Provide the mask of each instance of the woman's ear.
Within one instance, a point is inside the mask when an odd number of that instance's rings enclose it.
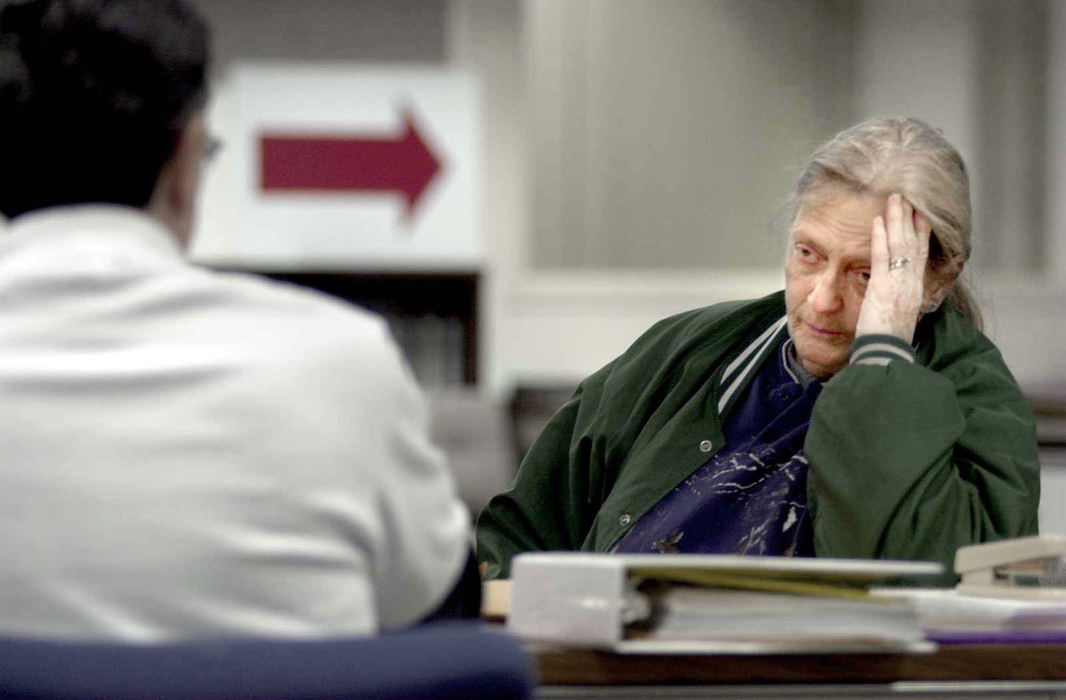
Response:
[[[930,313],[936,310],[944,301],[950,293],[957,279],[962,272],[966,261],[962,261],[951,270],[938,271],[930,269],[927,273],[922,309],[922,313]]]

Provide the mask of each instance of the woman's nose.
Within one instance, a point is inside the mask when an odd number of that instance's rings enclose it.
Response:
[[[839,310],[844,305],[839,283],[840,279],[836,272],[830,269],[825,269],[819,273],[809,296],[809,301],[813,310],[819,313],[831,313]]]

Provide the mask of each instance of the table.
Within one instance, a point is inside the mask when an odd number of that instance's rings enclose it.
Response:
[[[1046,644],[1038,645],[943,645],[933,654],[694,655],[633,655],[586,649],[536,648],[533,652],[540,679],[539,697],[552,698],[660,697],[665,698],[732,697],[779,697],[786,698],[831,696],[835,698],[900,697],[1050,698],[1066,700],[1066,645]]]

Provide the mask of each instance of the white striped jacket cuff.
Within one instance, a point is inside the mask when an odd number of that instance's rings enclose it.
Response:
[[[894,361],[915,362],[915,353],[911,346],[896,336],[879,334],[858,336],[853,343],[850,359],[850,364],[863,364],[886,365]]]

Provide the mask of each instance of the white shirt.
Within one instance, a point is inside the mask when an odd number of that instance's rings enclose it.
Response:
[[[18,217],[0,241],[0,632],[37,636],[142,640],[239,635],[309,637],[366,633],[415,621],[436,607],[455,583],[469,547],[469,515],[458,499],[441,453],[429,444],[424,404],[380,318],[312,292],[243,275],[207,271],[187,264],[169,233],[137,209],[87,206],[45,210]]]

